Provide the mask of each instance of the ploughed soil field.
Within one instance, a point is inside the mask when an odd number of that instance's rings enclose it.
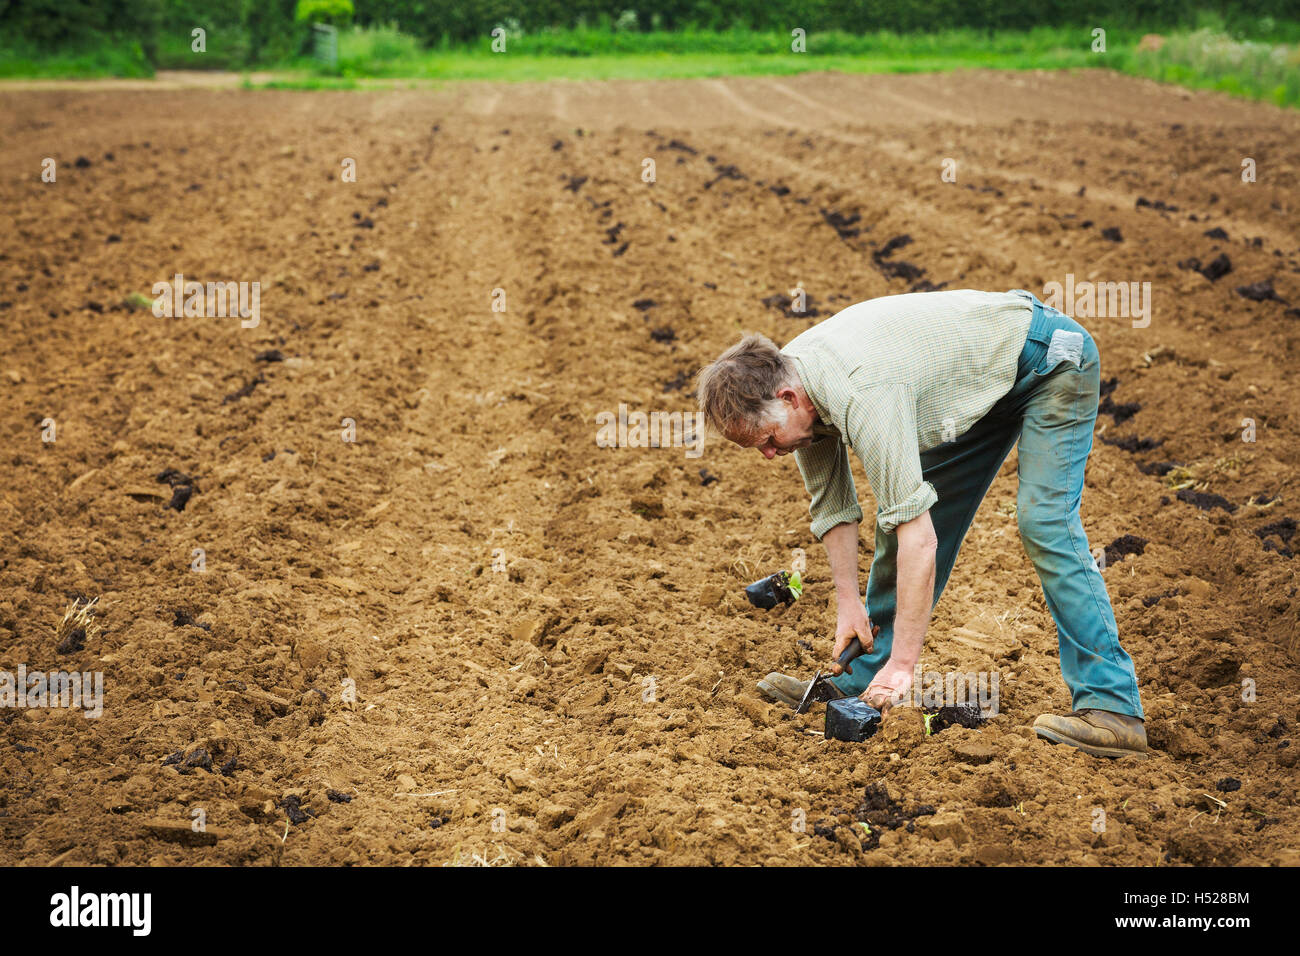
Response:
[[[0,378],[0,670],[104,672],[103,716],[37,707],[0,709],[0,862],[11,864],[1294,864],[1300,861],[1300,623],[1297,619],[1300,305],[1300,115],[1103,73],[777,78],[447,88],[436,92],[0,91],[0,319],[4,333]],[[598,446],[598,414],[694,410],[693,374],[747,329],[784,341],[859,299],[933,288],[1031,289],[1072,281],[1150,282],[1151,317],[1081,316],[1102,348],[1104,393],[1082,511],[1143,689],[1152,760],[1108,762],[1036,740],[1029,726],[1039,713],[1069,711],[1051,618],[1016,531],[1014,452],[982,505],[936,614],[922,661],[925,671],[997,674],[998,713],[976,727],[926,727],[919,708],[899,708],[865,744],[824,741],[820,705],[804,717],[759,698],[754,682],[773,669],[808,677],[828,655],[835,621],[825,553],[807,529],[807,498],[791,458],[768,463],[711,435],[702,449]],[[260,282],[260,319],[153,316],[153,283]],[[742,586],[795,561],[805,552],[808,584],[800,602],[765,613],[745,603]],[[94,598],[100,627],[61,645],[55,630],[72,600]]]

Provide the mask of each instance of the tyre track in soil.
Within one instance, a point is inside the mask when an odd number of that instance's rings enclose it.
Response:
[[[1134,471],[1131,456],[1103,443],[1093,458],[1085,517],[1094,546],[1135,528],[1152,543],[1106,570],[1123,632],[1145,680],[1158,759],[1139,771],[1036,745],[1023,731],[1040,705],[1060,704],[1050,623],[1003,506],[1015,497],[1010,463],[982,509],[939,612],[928,657],[939,668],[1004,669],[1003,714],[979,735],[1003,757],[982,767],[954,755],[976,735],[956,729],[926,740],[904,721],[880,740],[903,758],[805,737],[817,718],[793,721],[753,697],[752,678],[773,668],[810,670],[832,624],[815,582],[825,576],[793,465],[759,467],[713,441],[698,462],[670,450],[595,449],[594,412],[615,407],[690,408],[689,398],[666,386],[752,326],[783,341],[803,326],[760,304],[800,278],[820,308],[901,289],[870,264],[871,244],[905,231],[917,241],[895,255],[925,266],[929,279],[996,288],[1018,261],[1059,262],[1104,248],[1141,275],[1168,228],[1139,210],[1115,211],[1127,239],[1117,252],[1041,213],[1033,223],[989,219],[1023,187],[938,202],[887,154],[867,165],[820,159],[837,146],[742,129],[573,132],[565,123],[448,117],[438,99],[340,98],[328,134],[297,98],[276,96],[282,129],[273,140],[234,128],[235,110],[210,113],[244,152],[273,157],[286,138],[320,155],[349,151],[369,131],[372,164],[404,170],[360,204],[331,192],[289,203],[276,223],[310,222],[319,232],[314,267],[301,276],[284,257],[303,365],[256,387],[220,426],[203,410],[196,440],[175,444],[189,418],[154,412],[149,422],[166,443],[209,465],[186,513],[221,526],[211,551],[236,568],[181,587],[131,568],[105,602],[138,619],[112,645],[120,655],[236,679],[245,693],[202,679],[192,690],[140,680],[131,712],[96,725],[116,769],[75,775],[111,812],[79,817],[102,859],[439,862],[470,849],[524,860],[720,862],[1192,862],[1269,860],[1294,832],[1281,712],[1294,713],[1294,666],[1273,649],[1295,633],[1293,571],[1240,526],[1259,521],[1160,505],[1161,484]],[[1210,355],[1265,392],[1282,384],[1283,358],[1231,343],[1245,334],[1286,336],[1276,303],[1238,305],[1227,290],[1185,277],[1192,315],[1157,327],[1174,352],[1142,371],[1121,368],[1151,348],[1136,329],[1096,328],[1119,398],[1145,403],[1127,427],[1200,455],[1223,447],[1200,423],[1237,395]],[[886,832],[879,850],[790,830],[793,809],[823,820],[878,778],[906,804],[961,812],[965,841]],[[181,409],[185,393],[166,378],[189,365],[238,386],[248,373],[226,358],[237,339],[205,329],[169,342],[146,323],[135,330],[163,366],[156,402]],[[808,548],[812,599],[771,616],[745,609],[734,594],[749,578],[788,561],[791,546]],[[180,819],[198,796],[218,819],[255,820],[210,848],[177,848],[137,829],[142,812]],[[252,768],[230,779],[139,766],[196,739]],[[35,571],[95,592],[95,582],[28,532],[4,584],[16,588]],[[1250,805],[1268,825],[1260,832],[1235,816],[1197,829],[1194,802],[1224,773],[1244,779],[1232,803]],[[36,631],[20,621],[55,616],[64,601],[41,585],[7,606],[4,625],[30,659]],[[904,205],[862,206],[864,235],[842,241],[816,209],[857,209],[855,190],[910,191]],[[153,380],[111,351],[82,387],[137,392]],[[75,790],[55,779],[8,803],[9,816],[38,822],[51,798],[75,812]],[[1254,480],[1287,475],[1275,441],[1240,475],[1210,477],[1235,502]],[[111,518],[90,547],[135,531],[91,478],[78,488],[79,503]],[[77,853],[56,816],[23,841],[29,860]],[[264,801],[298,789],[319,816],[283,832]],[[49,506],[28,522],[10,507],[7,519],[59,541],[83,520]],[[1243,708],[1217,683],[1233,666],[1258,678],[1261,706]],[[1107,808],[1112,830],[1100,838],[1073,820],[1079,792]],[[163,542],[135,545],[141,568],[161,550],[186,555],[194,530],[163,528]],[[257,475],[253,456],[290,434],[300,450]],[[73,361],[33,333],[18,341],[56,369]],[[173,601],[191,606],[211,629],[166,627]],[[362,441],[347,447],[336,439],[339,409],[356,410]],[[266,169],[244,169],[226,189],[245,197],[267,182]],[[15,738],[40,744],[59,737],[60,722],[48,716]],[[511,311],[486,314],[484,289],[506,287]],[[643,155],[659,156],[660,181],[651,189],[637,178]],[[96,750],[65,734],[62,753],[75,767]],[[361,699],[351,710],[335,699],[334,684],[353,677]],[[205,219],[216,246],[253,238]],[[128,723],[137,734],[127,764],[111,739]],[[793,191],[782,200],[756,181],[778,171]],[[203,514],[247,493],[248,515]],[[704,187],[730,161],[749,177]],[[1269,428],[1293,437],[1295,420],[1275,410]],[[323,801],[326,786],[355,793],[348,805]],[[160,247],[140,283],[176,257]],[[972,645],[953,639],[954,625],[987,635]],[[66,255],[95,249],[69,229]],[[314,425],[304,437],[295,401],[306,401]],[[373,213],[374,227],[357,233],[350,212]],[[90,348],[110,344],[112,329],[91,329]],[[327,288],[343,281],[349,297],[331,306]],[[492,548],[500,546],[508,571],[492,572]],[[643,700],[644,677],[656,678],[656,700]],[[590,177],[571,193],[561,175]],[[699,152],[665,148],[674,135]],[[721,479],[701,488],[700,465]],[[165,194],[185,210],[184,186]],[[307,685],[331,691],[322,708]],[[1244,251],[1252,269],[1270,252]],[[379,270],[355,272],[373,254]]]
[[[486,852],[487,839],[464,841],[467,831],[493,838],[491,810],[509,807],[514,826],[519,818],[503,780],[529,750],[547,741],[543,719],[511,712],[511,687],[541,662],[536,652],[519,656],[510,634],[518,594],[545,569],[532,555],[546,550],[537,533],[550,489],[545,479],[517,473],[512,465],[545,456],[552,442],[545,416],[523,426],[510,414],[516,402],[527,408],[546,403],[552,384],[541,379],[533,341],[520,313],[533,294],[546,211],[536,203],[536,160],[548,151],[543,142],[456,121],[440,132],[434,160],[412,180],[396,213],[433,216],[436,234],[419,270],[431,278],[425,296],[432,302],[465,303],[461,313],[426,320],[425,331],[437,343],[435,363],[424,367],[427,377],[406,401],[404,427],[424,438],[428,459],[388,489],[394,519],[347,543],[358,554],[378,555],[401,527],[404,546],[374,569],[385,579],[406,582],[407,592],[381,623],[378,641],[357,644],[348,661],[360,694],[358,719],[334,729],[315,758],[328,767],[340,790],[348,782],[359,789],[359,813],[344,829],[322,828],[305,835],[296,852],[306,861],[328,852],[344,860],[439,862],[463,852]],[[481,798],[482,810],[468,812],[468,827],[438,831],[453,811]],[[494,314],[486,309],[494,288],[506,290],[507,312]],[[473,429],[457,410],[470,408]],[[370,333],[383,334],[382,316]],[[509,571],[495,574],[497,558]]]

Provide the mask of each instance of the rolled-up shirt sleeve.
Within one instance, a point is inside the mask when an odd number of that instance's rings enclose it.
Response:
[[[911,387],[901,384],[876,384],[856,389],[845,411],[845,432],[854,451],[859,457],[877,502],[876,522],[885,533],[893,533],[898,525],[911,521],[927,511],[939,500],[932,484],[924,480],[919,453],[915,397]]]
[[[810,508],[812,534],[819,540],[834,526],[848,522],[860,522],[863,514],[858,501],[849,461],[847,445],[837,436],[827,436],[806,447],[795,451],[795,458],[811,500]]]

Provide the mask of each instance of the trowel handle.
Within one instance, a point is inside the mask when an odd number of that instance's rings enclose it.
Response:
[[[858,638],[854,637],[839,658],[838,663],[845,673],[851,673],[851,669],[850,662],[863,654],[864,650]]]

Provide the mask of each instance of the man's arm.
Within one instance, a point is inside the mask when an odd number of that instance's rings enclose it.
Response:
[[[909,674],[919,660],[933,607],[936,567],[937,538],[928,510],[918,517],[897,527],[898,541],[896,610],[891,658],[907,666]]]
[[[896,607],[890,659],[879,669],[862,698],[875,706],[907,690],[924,642],[933,601],[937,540],[928,510],[938,501],[933,485],[925,479],[918,446],[915,398],[912,387],[901,383],[881,383],[859,387],[845,406],[846,432],[862,462],[877,501],[876,525],[883,534],[897,534]]]
[[[811,499],[812,533],[821,539],[826,548],[837,598],[837,624],[832,659],[837,659],[854,637],[858,637],[865,651],[873,648],[873,634],[859,588],[858,569],[859,524],[862,514],[856,495],[848,458],[848,449],[838,437],[823,437],[809,447],[795,452],[795,457]],[[839,665],[832,665],[832,673],[840,673]]]
[[[832,660],[836,660],[856,635],[865,652],[873,649],[873,633],[859,589],[858,560],[859,522],[846,522],[833,526],[822,538],[827,552],[836,593],[837,609],[837,625]],[[837,663],[830,668],[835,674],[841,672]]]
[[[883,709],[906,694],[923,646],[933,607],[936,570],[937,538],[928,510],[917,517],[898,526],[896,532],[898,539],[896,597],[896,611],[890,657],[881,668],[861,696],[869,704]]]
[[[848,458],[848,448],[834,435],[820,437],[809,446],[795,451],[794,457],[810,497],[811,532],[821,541],[832,528],[844,523],[858,524],[862,517]]]

